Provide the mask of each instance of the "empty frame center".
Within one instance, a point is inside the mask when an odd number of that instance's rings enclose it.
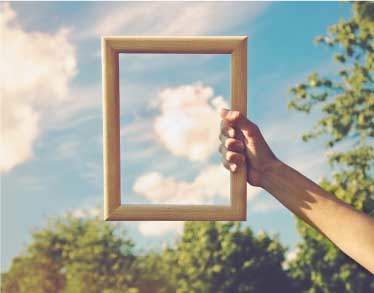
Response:
[[[228,171],[221,166],[218,150],[219,140],[218,140],[220,120],[219,109],[223,107],[230,108],[230,56],[226,54],[119,54],[119,74],[121,111],[120,115],[121,135],[121,204],[207,204],[230,205],[230,177]]]

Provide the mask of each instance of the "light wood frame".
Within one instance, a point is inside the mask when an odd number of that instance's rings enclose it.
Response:
[[[235,174],[231,173],[230,190],[230,205],[193,205],[131,204],[121,205],[120,126],[119,62],[119,53],[158,53],[203,54],[231,54],[231,109],[240,111],[246,117],[247,103],[247,36],[207,37],[174,37],[110,36],[102,38],[102,69],[103,91],[103,136],[104,168],[104,219],[109,221],[152,220],[246,220],[246,207],[247,189],[246,166],[241,166]]]

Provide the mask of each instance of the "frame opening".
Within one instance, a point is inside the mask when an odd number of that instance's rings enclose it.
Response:
[[[219,125],[220,121],[218,110],[222,107],[230,108],[230,54],[132,54],[120,53],[119,58],[120,115],[121,137],[120,141],[121,157],[121,204],[153,204],[230,205],[230,180],[228,171],[222,167],[218,150]]]

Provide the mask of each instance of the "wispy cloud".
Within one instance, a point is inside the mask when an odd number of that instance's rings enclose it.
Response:
[[[196,2],[182,3],[160,2],[156,3],[148,2],[146,3],[128,3],[113,7],[103,15],[98,10],[97,23],[82,33],[80,37],[87,37],[116,34],[126,35],[137,34],[167,35],[180,34],[207,34],[227,31],[235,27],[244,21],[248,22],[253,20],[264,11],[268,4],[259,2],[233,4],[229,2],[224,3],[210,2]]]
[[[155,140],[156,140],[156,135],[153,130],[153,119],[137,119],[128,124],[127,124],[122,127],[121,128],[120,132],[121,138],[125,138],[127,143],[144,143],[151,142]]]
[[[43,128],[45,130],[58,130],[71,128],[75,128],[80,124],[88,121],[97,120],[98,125],[101,127],[101,112],[97,111],[101,108],[101,86],[96,84],[95,85],[85,86],[80,85],[76,86],[69,85],[69,92],[68,96],[57,104],[55,106],[53,115],[44,115],[43,120],[44,121]],[[48,111],[47,114],[51,114]]]
[[[256,201],[249,207],[253,212],[262,213],[267,213],[272,211],[277,210],[282,208],[282,205],[274,199],[270,198],[263,198]]]

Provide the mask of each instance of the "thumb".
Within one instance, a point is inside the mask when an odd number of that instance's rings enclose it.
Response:
[[[246,117],[245,117],[238,111],[230,110],[223,108],[220,113],[221,118],[227,122],[229,124],[236,126],[240,128],[246,128],[250,122],[248,121]]]

